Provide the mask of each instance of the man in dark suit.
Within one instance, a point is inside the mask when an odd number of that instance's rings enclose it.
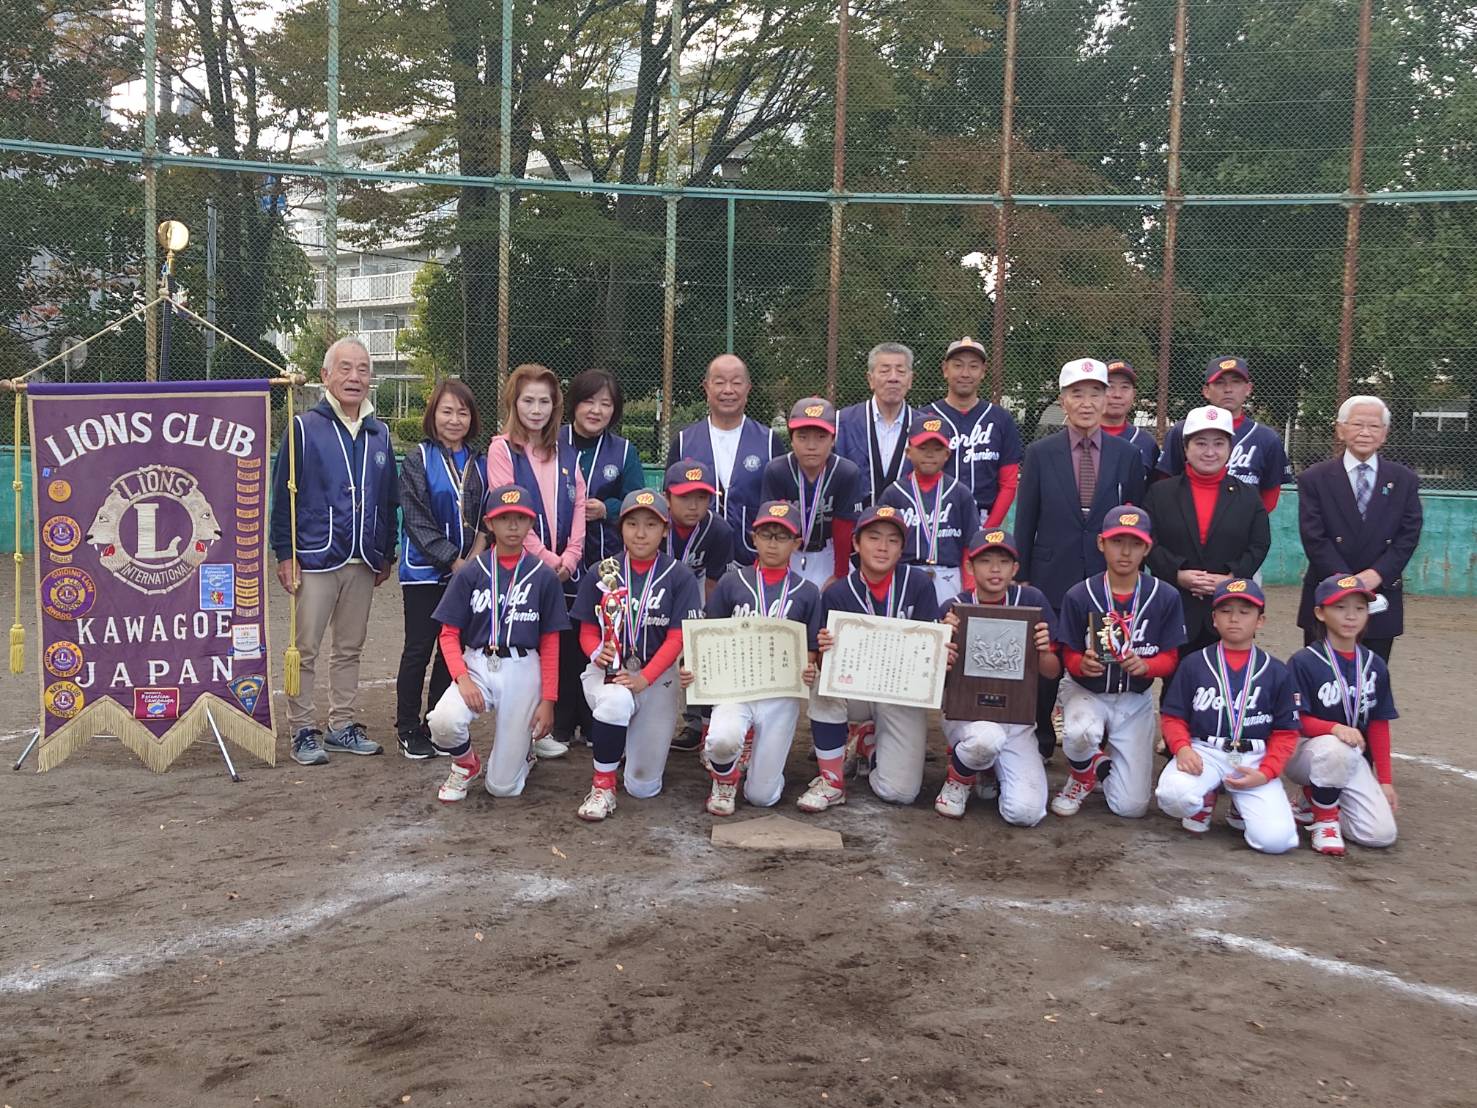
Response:
[[[1340,408],[1335,433],[1346,449],[1338,456],[1311,466],[1298,478],[1300,534],[1309,565],[1303,584],[1298,622],[1308,643],[1317,637],[1319,625],[1313,613],[1315,587],[1326,577],[1342,574],[1356,576],[1364,586],[1378,591],[1363,644],[1388,661],[1395,637],[1403,633],[1403,572],[1419,543],[1423,519],[1418,476],[1411,470],[1377,454],[1389,434],[1390,410],[1378,396],[1351,396]]]
[[[1155,541],[1145,562],[1151,573],[1180,589],[1187,641],[1180,654],[1184,658],[1219,639],[1210,617],[1215,588],[1225,580],[1252,577],[1260,568],[1272,545],[1267,510],[1254,487],[1230,475],[1227,468],[1233,441],[1233,418],[1230,412],[1212,405],[1190,410],[1183,424],[1184,473],[1151,484],[1143,505],[1154,522]]]
[[[1037,587],[1057,610],[1068,589],[1107,567],[1096,543],[1104,517],[1112,508],[1127,503],[1143,503],[1146,476],[1139,451],[1121,439],[1101,431],[1108,384],[1107,366],[1094,358],[1083,358],[1066,363],[1059,374],[1060,400],[1066,428],[1029,445],[1023,457],[1014,526],[1021,553],[1018,580]],[[1051,721],[1059,681],[1042,680],[1038,697],[1037,739],[1043,757],[1049,757],[1056,744]]]

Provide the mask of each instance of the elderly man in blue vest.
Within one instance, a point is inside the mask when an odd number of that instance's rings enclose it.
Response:
[[[387,426],[373,416],[371,358],[362,341],[346,337],[332,344],[323,359],[323,400],[295,419],[277,454],[274,475],[271,536],[281,586],[298,597],[297,645],[301,654],[300,694],[287,700],[293,760],[304,765],[326,764],[329,750],[361,755],[382,754],[381,746],[367,737],[364,726],[354,719],[361,658],[374,589],[388,578],[395,566],[397,477],[395,457]],[[331,626],[333,637],[328,676],[329,702],[327,735],[316,726],[314,684],[316,665],[324,634]],[[297,486],[295,547],[288,499],[288,449],[294,450]]]

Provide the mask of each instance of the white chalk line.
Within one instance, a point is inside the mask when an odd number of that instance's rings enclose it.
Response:
[[[1316,955],[1298,948],[1284,946],[1260,939],[1209,929],[1194,929],[1191,933],[1195,938],[1231,949],[1250,953],[1275,961],[1305,965],[1332,975],[1347,977],[1383,986],[1394,991],[1455,1007],[1477,1008],[1477,995],[1442,986],[1409,981],[1391,972],[1364,965]]]
[[[1441,771],[1458,775],[1473,781],[1477,781],[1477,771],[1470,770],[1424,756],[1396,752],[1392,752],[1392,757],[1398,759],[1422,764]]]

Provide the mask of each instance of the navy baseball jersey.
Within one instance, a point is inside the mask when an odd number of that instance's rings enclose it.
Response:
[[[866,614],[933,622],[940,618],[936,594],[931,578],[921,569],[901,563],[894,568],[885,593],[881,599],[872,593],[858,569],[834,582],[822,593],[822,627],[830,611]]]
[[[626,556],[618,560],[620,578],[627,588],[625,615],[621,629],[622,656],[635,655],[644,666],[661,646],[669,630],[680,627],[685,620],[701,618],[703,613],[701,590],[691,571],[664,553],[659,553],[647,573],[635,572]],[[603,598],[598,573],[590,572],[582,579],[571,613],[575,620],[600,626],[597,608]]]
[[[1131,646],[1134,653],[1146,660],[1184,645],[1187,639],[1180,595],[1176,587],[1142,572],[1128,601],[1121,601],[1109,591],[1105,574],[1089,578],[1072,587],[1064,596],[1056,627],[1056,643],[1084,654],[1090,650],[1102,658],[1101,645],[1088,643],[1092,615],[1116,612],[1129,621],[1132,629]],[[1099,693],[1143,692],[1153,684],[1152,679],[1131,676],[1120,667],[1104,659],[1107,670],[1096,678],[1072,678],[1082,687]]]
[[[766,584],[756,566],[731,569],[721,580],[707,603],[707,616],[714,618],[726,618],[734,616],[762,615],[806,624],[808,648],[813,652],[817,649],[817,634],[822,625],[820,593],[814,584],[789,570],[785,579],[772,585]]]
[[[433,614],[434,621],[460,629],[463,647],[516,647],[535,651],[543,634],[565,630],[569,625],[562,585],[556,575],[536,557],[525,553],[510,571],[497,562],[493,551],[486,551],[466,564],[452,579]]]
[[[1398,717],[1387,665],[1380,656],[1363,647],[1356,648],[1356,656],[1348,659],[1324,642],[1300,649],[1288,662],[1294,683],[1299,714],[1335,723],[1344,724],[1363,730],[1371,720],[1390,720]]]
[[[932,490],[922,490],[915,483],[912,475],[902,478],[884,491],[877,503],[898,508],[908,526],[903,552],[903,561],[917,565],[960,566],[969,539],[980,529],[980,514],[971,491],[962,483],[944,474]]]
[[[813,482],[805,478],[793,453],[774,458],[765,468],[761,489],[761,501],[782,500],[796,504],[800,511],[802,536],[806,541],[803,550],[813,552],[821,550],[832,537],[832,524],[835,519],[856,521],[863,509],[861,471],[854,463],[833,453],[818,480]]]
[[[1239,671],[1227,666],[1224,685],[1218,671],[1217,646],[1209,646],[1182,659],[1169,684],[1161,706],[1161,714],[1186,721],[1192,738],[1233,738],[1232,713],[1241,702],[1242,689],[1246,689],[1241,739],[1266,741],[1274,731],[1297,729],[1294,683],[1286,665],[1254,646],[1246,663]]]
[[[1042,610],[1041,621],[1047,624],[1052,641],[1056,641],[1056,618],[1049,602],[1041,592],[1033,586],[1012,584],[1007,587],[1004,599],[998,603],[1002,606],[1017,607],[1037,607]],[[940,610],[941,617],[946,615],[958,604],[970,605],[991,603],[977,598],[973,587],[962,591],[945,602]]]
[[[719,580],[734,558],[734,545],[732,528],[727,521],[719,517],[710,509],[686,537],[680,536],[675,525],[670,526],[665,541],[665,552],[676,561],[689,569],[701,587],[705,587],[707,580]]]
[[[987,400],[980,400],[966,412],[958,411],[945,398],[928,405],[923,414],[939,416],[950,431],[951,458],[944,472],[972,490],[977,509],[981,517],[987,517],[998,492],[998,474],[1002,466],[1017,465],[1022,461],[1023,447],[1016,421],[1006,409]]]
[[[1227,465],[1228,474],[1261,490],[1273,489],[1294,481],[1294,474],[1280,437],[1274,430],[1247,417],[1234,431],[1232,447]],[[1185,461],[1183,447],[1183,420],[1170,427],[1158,465],[1159,471],[1171,475],[1184,473]]]
[[[1143,460],[1146,477],[1151,477],[1160,459],[1161,452],[1154,435],[1144,428],[1133,424],[1126,424],[1116,436],[1138,450]],[[1112,433],[1106,426],[1102,429],[1107,433]]]

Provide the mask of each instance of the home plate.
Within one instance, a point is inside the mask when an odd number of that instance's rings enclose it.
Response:
[[[714,824],[710,839],[715,845],[764,850],[840,850],[843,845],[840,833],[776,815],[732,823]]]

